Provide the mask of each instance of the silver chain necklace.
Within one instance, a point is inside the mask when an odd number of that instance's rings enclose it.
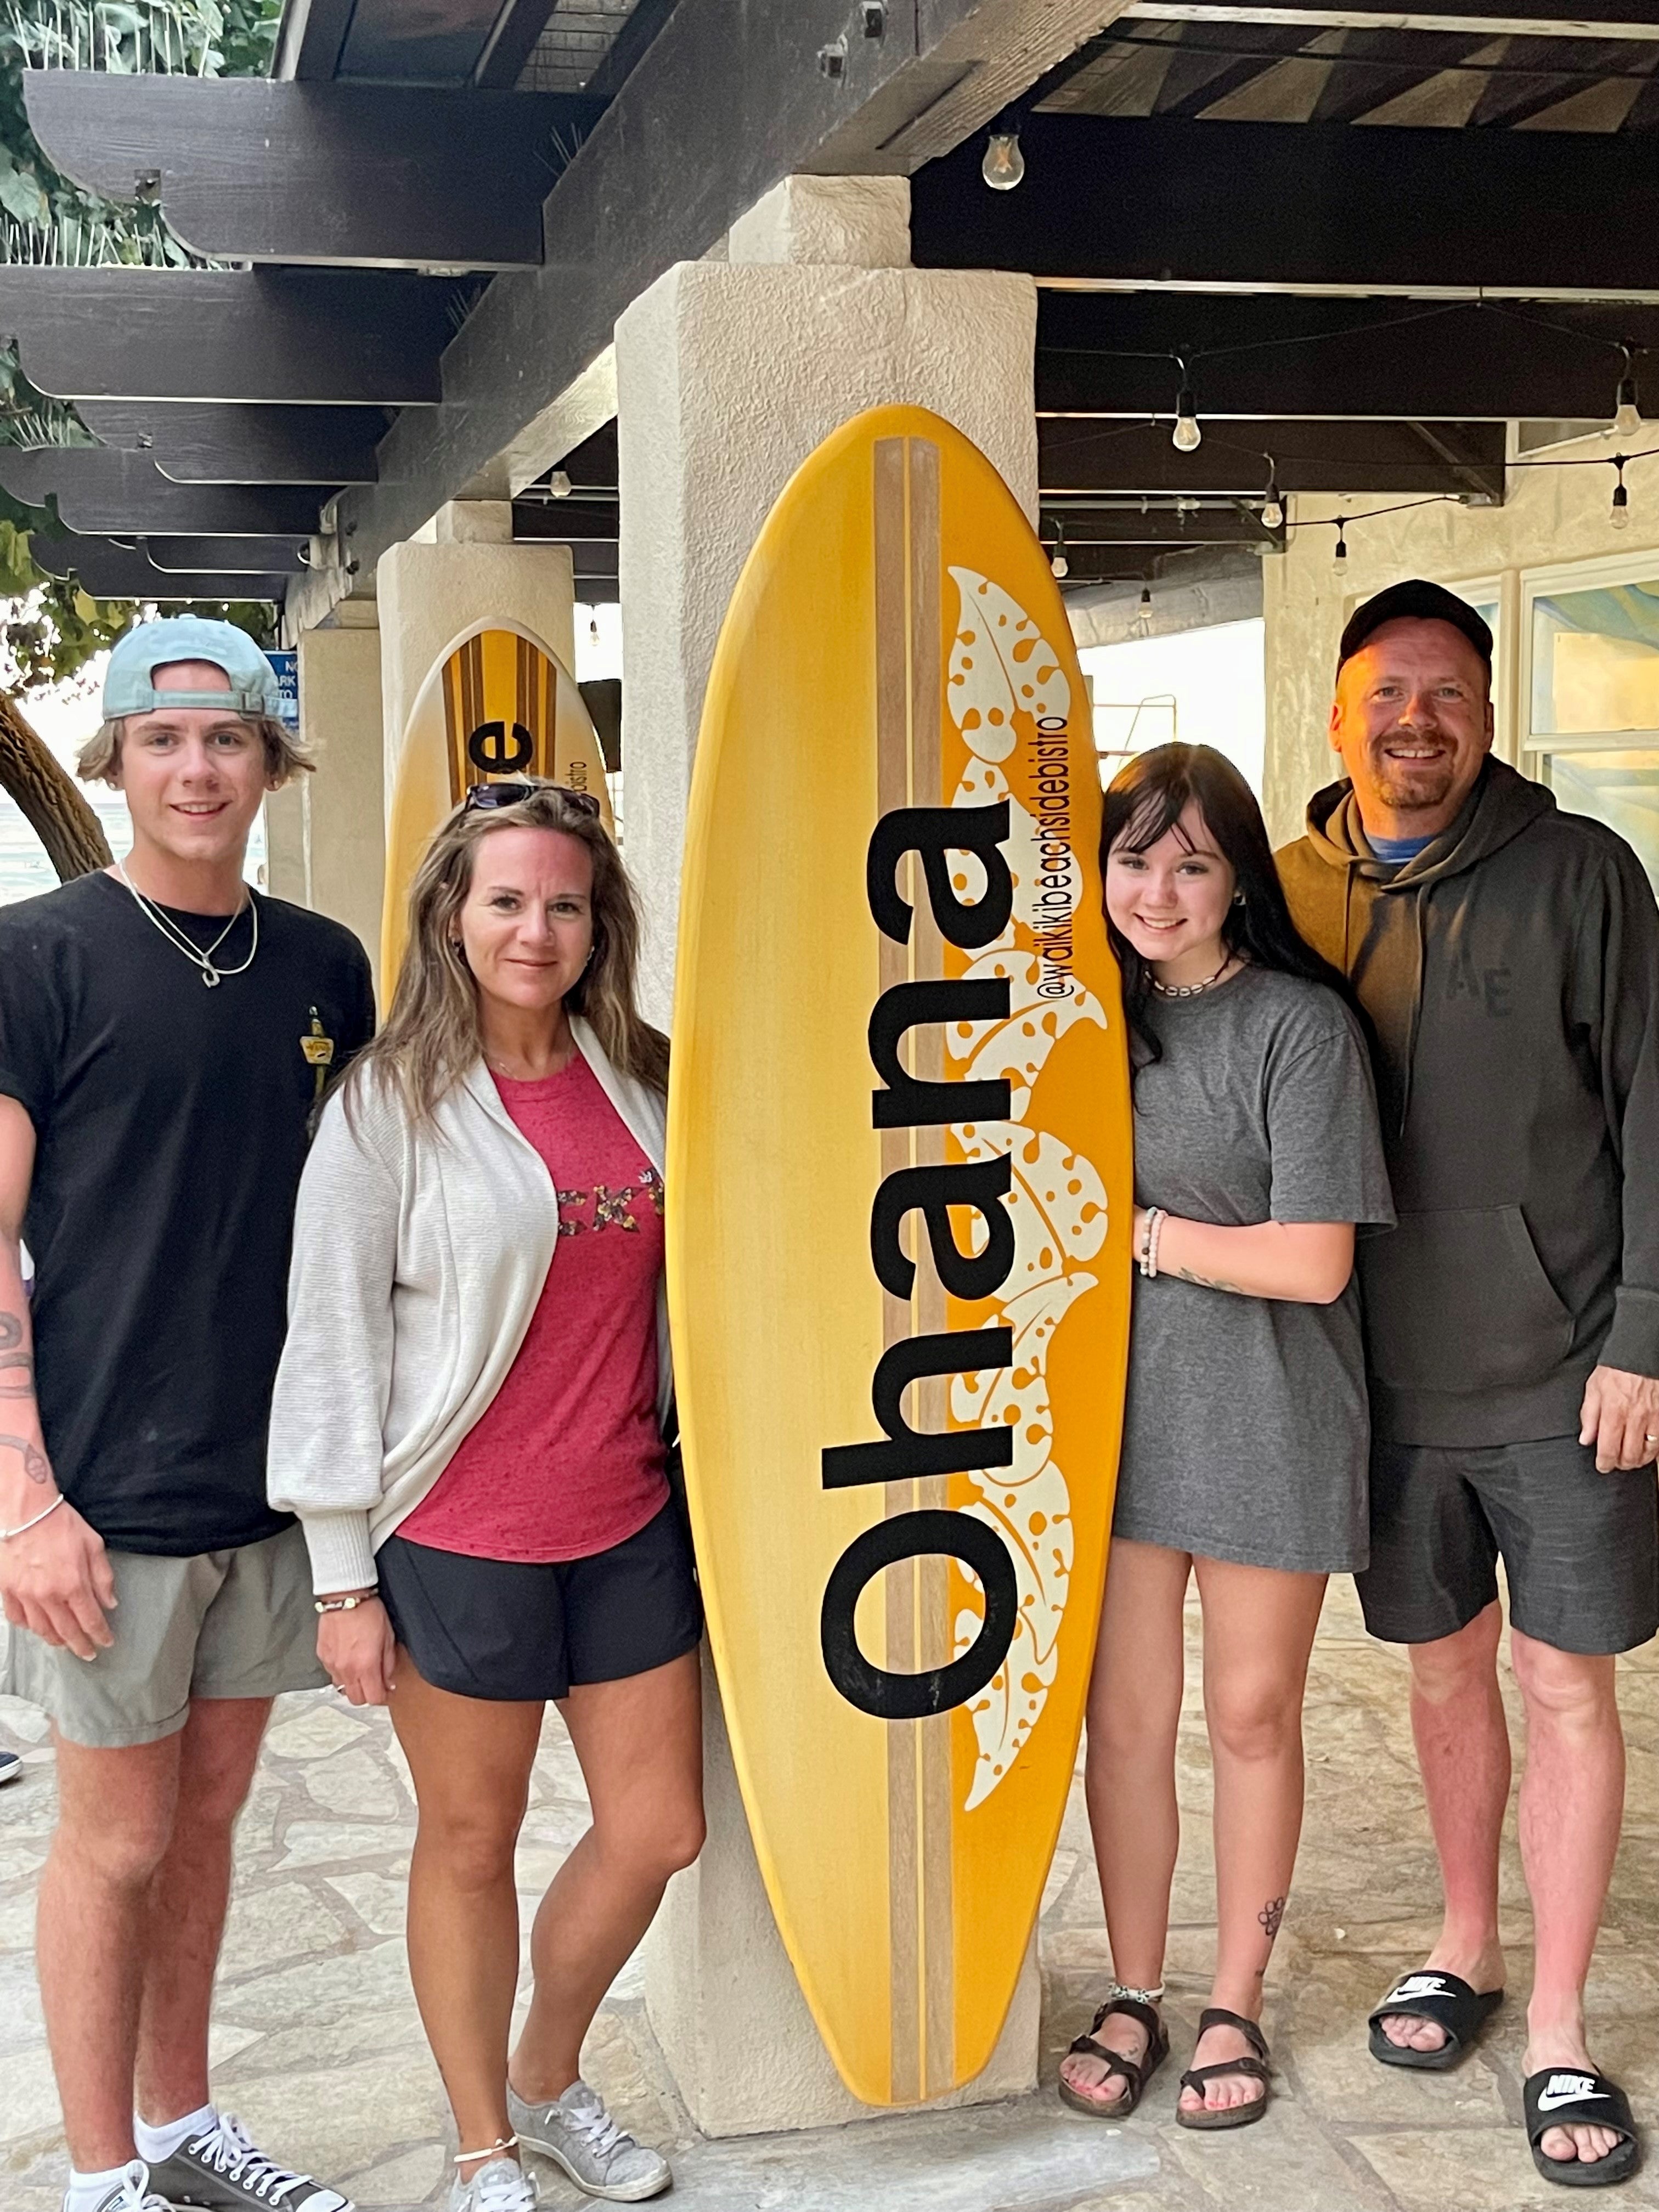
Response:
[[[1182,986],[1167,985],[1149,975],[1152,990],[1166,999],[1177,1000],[1188,999],[1203,994],[1219,981],[1233,962],[1235,956],[1230,950],[1225,955],[1221,964],[1213,974],[1200,981]]]
[[[131,893],[140,909],[164,937],[198,968],[205,988],[216,988],[224,977],[240,975],[251,967],[258,946],[258,914],[257,902],[250,893],[205,952],[196,945],[131,882],[120,861],[114,862],[116,873]],[[252,940],[249,953],[238,968],[216,967],[212,957],[248,908],[252,908]]]

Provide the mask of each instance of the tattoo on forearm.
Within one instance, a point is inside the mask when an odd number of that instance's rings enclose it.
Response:
[[[1171,1273],[1180,1279],[1194,1285],[1242,1296],[1251,1295],[1240,1285],[1224,1279],[1206,1277],[1188,1267],[1177,1267],[1163,1271]]]
[[[26,1475],[35,1483],[44,1485],[51,1480],[51,1468],[44,1453],[29,1440],[12,1435],[0,1433],[0,1448],[14,1449],[21,1455]]]
[[[1266,1931],[1270,1942],[1275,1938],[1281,1925],[1288,1898],[1281,1896],[1268,1902],[1258,1914],[1258,1920]]]
[[[18,1398],[32,1396],[33,1389],[33,1362],[30,1352],[24,1346],[22,1324],[18,1316],[0,1310],[0,1397]]]

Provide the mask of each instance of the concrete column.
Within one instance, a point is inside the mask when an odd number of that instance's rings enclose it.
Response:
[[[539,635],[574,676],[574,574],[570,548],[563,544],[511,542],[511,507],[505,501],[453,501],[440,512],[420,539],[390,548],[377,564],[376,592],[379,604],[386,792],[390,793],[407,718],[421,684],[459,632],[483,618],[517,620]]]
[[[645,1011],[665,1025],[671,1012],[681,853],[690,777],[707,677],[730,594],[769,507],[795,468],[842,422],[872,405],[907,402],[935,409],[982,447],[1034,518],[1037,486],[1033,381],[1036,287],[1024,276],[915,270],[908,266],[908,184],[902,179],[790,178],[770,192],[731,232],[727,259],[677,265],[630,307],[617,327],[623,636],[624,801],[629,865],[647,908]],[[647,1946],[647,2008],[693,2118],[716,2136],[807,2127],[871,2116],[843,2087],[811,2021],[770,1915],[742,1809],[713,1676],[705,1688],[708,1840],[698,1865],[676,1879]],[[1035,2083],[1039,2002],[1033,1958],[991,2066],[952,2102],[980,2101],[1023,2092]]]
[[[906,402],[935,409],[982,447],[1035,520],[1038,480],[1034,404],[1035,284],[1024,275],[921,270],[908,267],[908,184],[905,179],[786,179],[732,229],[728,260],[677,264],[628,308],[617,327],[623,659],[624,805],[629,865],[647,909],[644,998],[649,1018],[665,1024],[670,1012],[684,821],[702,696],[721,622],[738,574],[769,508],[793,470],[840,423],[871,406]]]

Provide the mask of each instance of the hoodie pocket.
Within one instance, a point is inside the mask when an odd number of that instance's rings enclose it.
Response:
[[[1401,1214],[1395,1231],[1363,1241],[1360,1249],[1369,1367],[1380,1382],[1401,1389],[1464,1394],[1541,1382],[1557,1370],[1571,1351],[1573,1320],[1545,1273],[1521,1209],[1513,1206]]]

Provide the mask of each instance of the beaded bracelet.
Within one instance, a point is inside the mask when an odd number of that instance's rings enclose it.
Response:
[[[1143,1249],[1139,1262],[1139,1273],[1146,1279],[1155,1279],[1158,1272],[1158,1260],[1161,1228],[1167,1217],[1165,1210],[1154,1206],[1147,1210]]]

